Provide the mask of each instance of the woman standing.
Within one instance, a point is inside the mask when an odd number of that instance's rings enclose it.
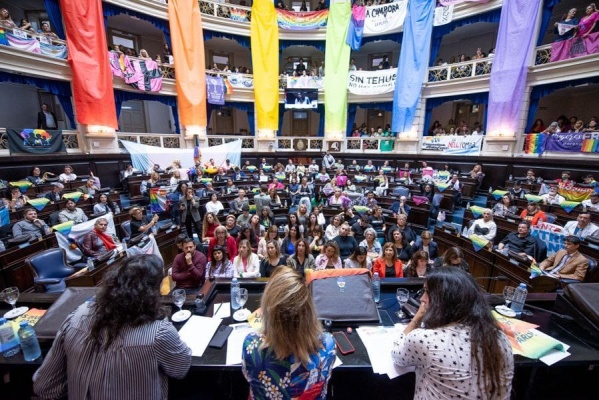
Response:
[[[234,271],[235,277],[248,278],[258,278],[261,276],[260,271],[260,261],[258,256],[254,254],[248,240],[243,240],[239,242],[238,249],[238,254],[233,261]]]
[[[168,399],[168,376],[179,380],[186,375],[191,363],[191,351],[181,340],[176,330],[163,314],[160,292],[160,285],[164,276],[162,260],[155,255],[143,255],[127,258],[121,268],[113,268],[105,275],[95,301],[87,301],[67,317],[42,365],[33,376],[33,391],[42,398],[66,398],[81,399],[93,397],[120,399],[133,398]]]
[[[316,257],[315,264],[315,270],[332,269],[342,269],[342,262],[341,258],[339,254],[339,247],[335,241],[327,241],[323,247],[322,253]]]
[[[188,237],[193,238],[192,224],[198,234],[198,238],[201,239],[203,234],[202,228],[200,226],[201,218],[199,211],[200,204],[199,200],[194,194],[193,188],[188,187],[185,192],[185,196],[180,202],[179,208],[181,215],[181,222],[185,224],[187,235]]]
[[[598,19],[599,19],[599,13],[597,13],[597,9],[595,3],[590,3],[586,8],[586,16],[582,17],[578,26],[578,30],[577,37],[587,37],[593,32]]]
[[[226,256],[226,247],[218,245],[214,247],[210,255],[210,259],[206,266],[206,279],[208,280],[212,278],[233,278],[234,273],[234,269],[233,264]]]
[[[287,265],[295,270],[304,277],[305,269],[314,269],[314,257],[310,254],[309,249],[309,243],[303,239],[298,241],[295,247],[295,253],[291,256],[287,258]]]
[[[265,258],[261,261],[260,266],[260,276],[265,277],[270,277],[275,270],[280,266],[286,265],[286,261],[285,257],[282,257],[280,253],[279,246],[275,241],[269,240],[266,245],[267,254]]]
[[[281,267],[272,277],[266,286],[261,304],[263,323],[261,333],[250,333],[244,340],[243,348],[242,371],[250,386],[250,399],[263,399],[274,392],[282,398],[291,399],[325,399],[332,366],[335,359],[335,343],[330,334],[322,332],[322,326],[318,320],[310,291],[299,273],[288,267]]]
[[[516,214],[518,210],[517,206],[512,205],[512,200],[508,193],[502,196],[502,200],[494,205],[493,210],[493,215],[500,217],[506,217],[507,214]]]
[[[381,278],[390,277],[399,278],[403,277],[403,266],[401,260],[398,259],[396,254],[395,247],[393,243],[386,243],[383,247],[383,255],[379,258],[375,260],[372,271],[374,275],[377,271]]]
[[[509,399],[510,395],[514,368],[512,351],[509,341],[493,317],[477,283],[471,276],[458,268],[448,267],[432,271],[427,277],[419,309],[404,331],[394,343],[392,355],[395,364],[399,366],[416,366],[415,398],[454,398]]]

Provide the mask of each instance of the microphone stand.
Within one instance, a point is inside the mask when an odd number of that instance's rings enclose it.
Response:
[[[539,311],[545,312],[555,316],[561,319],[570,321],[574,321],[574,318],[566,314],[561,314],[554,311],[548,310],[541,307],[531,305],[527,303],[524,303],[524,307]]]

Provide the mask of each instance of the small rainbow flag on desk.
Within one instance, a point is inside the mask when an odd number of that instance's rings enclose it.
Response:
[[[62,198],[65,199],[70,199],[76,202],[78,202],[82,194],[81,192],[69,192],[71,193],[67,193],[63,194]]]
[[[525,197],[527,201],[532,202],[540,202],[542,201],[542,197],[537,195],[527,194],[526,193]]]
[[[34,207],[37,211],[40,211],[44,209],[44,208],[50,200],[46,198],[36,198],[34,199],[29,199],[28,204],[29,204]]]
[[[578,202],[565,200],[567,201],[563,201],[560,205],[567,213],[569,213],[575,208],[582,203]]]
[[[471,206],[470,209],[475,218],[479,218],[482,214],[485,209],[484,207],[476,206]]]
[[[283,172],[279,172],[275,174],[275,177],[280,181],[285,180],[286,178],[286,174]]]
[[[483,237],[473,234],[469,236],[469,238],[472,242],[474,250],[477,252],[484,248],[488,245],[489,241]]]
[[[18,187],[22,194],[26,192],[28,188],[32,186],[32,183],[28,181],[17,181],[15,182],[9,182],[9,186],[14,187]]]
[[[499,200],[501,198],[506,194],[508,193],[508,191],[502,190],[496,190],[491,193],[495,200]]]
[[[52,229],[60,233],[66,237],[69,235],[74,224],[74,221],[69,221],[56,225],[53,226]]]
[[[201,183],[205,184],[213,181],[213,179],[211,178],[201,178],[200,180],[200,184]]]
[[[530,273],[531,271],[530,279],[533,279],[541,275],[542,275],[542,271],[534,259],[530,267]]]
[[[367,180],[367,176],[360,175],[356,175],[355,177],[354,175],[354,180],[357,182],[362,182],[366,180]]]
[[[353,210],[360,214],[362,214],[366,213],[370,211],[370,208],[366,206],[354,205],[353,208]]]
[[[438,188],[440,192],[442,192],[450,186],[448,183],[437,183],[436,187]]]
[[[245,168],[250,172],[252,173],[253,172],[257,169],[257,167],[252,165],[248,166]]]

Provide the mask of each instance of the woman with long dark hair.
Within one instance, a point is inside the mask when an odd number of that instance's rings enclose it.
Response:
[[[164,276],[162,260],[155,255],[140,255],[126,260],[121,267],[112,269],[105,275],[95,301],[87,301],[67,317],[42,365],[33,376],[34,393],[45,398],[67,398],[80,399],[97,397],[119,399],[133,398],[156,399],[168,399],[168,377],[180,379],[186,375],[191,363],[191,351],[181,340],[176,329],[163,315],[160,291],[160,285]]]
[[[119,213],[120,211],[119,205],[109,200],[107,194],[103,193],[98,197],[98,202],[94,206],[93,210],[95,215],[103,215],[111,212],[115,214]]]
[[[509,399],[510,395],[514,368],[512,351],[509,341],[493,317],[476,281],[469,274],[458,268],[446,267],[431,272],[427,277],[419,309],[404,331],[394,343],[392,354],[395,364],[402,366],[416,366],[416,381],[415,398],[456,398]]]
[[[210,255],[210,260],[206,265],[206,279],[215,278],[233,278],[234,274],[234,270],[233,263],[229,259],[226,254],[227,250],[225,246],[216,245],[214,246]]]

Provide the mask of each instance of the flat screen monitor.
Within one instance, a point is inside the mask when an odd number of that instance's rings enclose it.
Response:
[[[285,109],[316,109],[318,104],[318,89],[287,89],[285,92]]]

